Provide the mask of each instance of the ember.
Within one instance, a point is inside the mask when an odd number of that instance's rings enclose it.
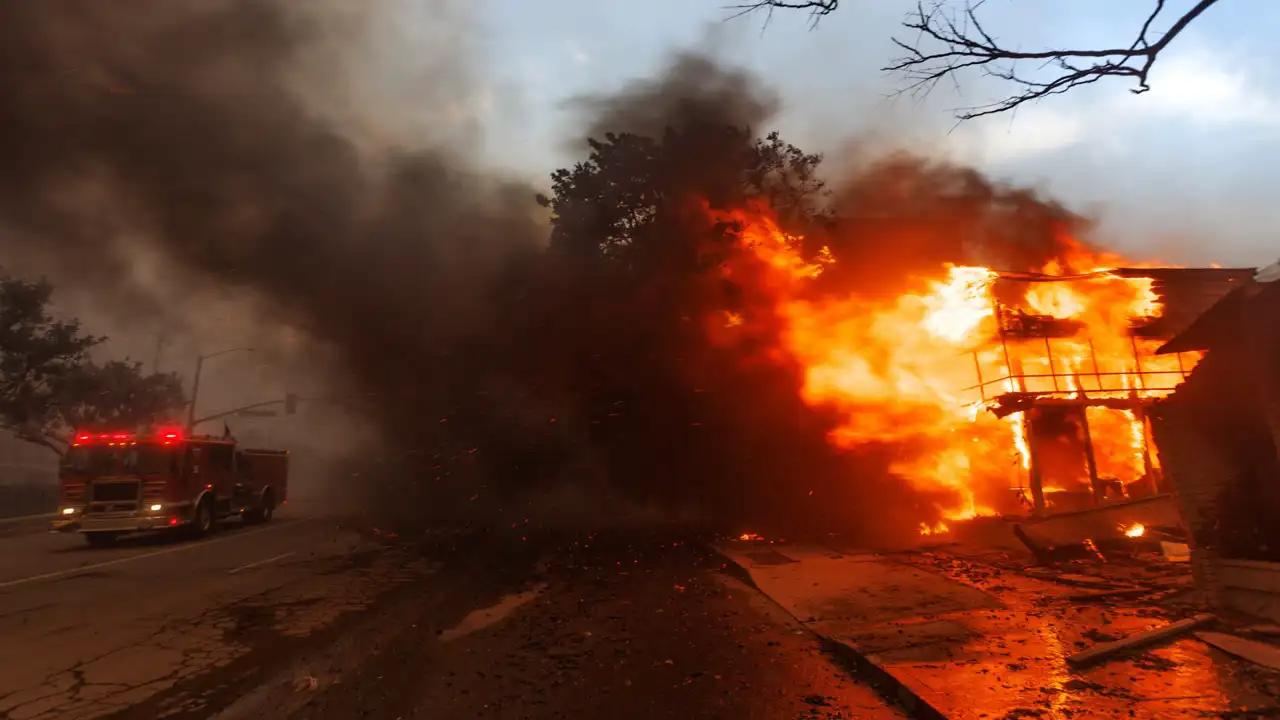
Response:
[[[1118,256],[1093,251],[1071,238],[1062,238],[1063,251],[1035,273],[1002,273],[986,267],[940,267],[938,277],[917,279],[916,290],[888,300],[851,294],[813,297],[813,282],[834,259],[825,249],[814,263],[803,259],[799,239],[780,231],[766,208],[752,207],[732,213],[714,213],[716,220],[734,223],[758,267],[742,268],[744,276],[758,277],[782,325],[779,354],[800,364],[803,373],[802,398],[810,405],[838,411],[841,420],[828,439],[837,446],[850,449],[892,442],[900,451],[890,470],[933,498],[942,519],[951,521],[1051,505],[1128,497],[1135,487],[1143,494],[1155,493],[1159,467],[1150,445],[1144,408],[1150,399],[1168,394],[1200,358],[1197,353],[1155,356],[1159,334],[1143,331],[1159,322],[1163,309],[1152,278]],[[1048,503],[1040,484],[1059,490]],[[937,533],[937,526],[922,525],[921,535]]]
[[[1120,528],[1125,536],[1132,538],[1144,537],[1146,529],[1144,525],[1140,523],[1134,523],[1130,525],[1121,525]]]

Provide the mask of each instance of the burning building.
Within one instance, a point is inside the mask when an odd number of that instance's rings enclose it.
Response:
[[[735,223],[752,267],[730,265],[726,271],[763,289],[768,320],[779,327],[774,354],[800,367],[802,397],[811,405],[833,411],[838,420],[829,441],[852,451],[889,448],[890,470],[930,500],[935,512],[920,528],[925,533],[944,531],[950,521],[992,514],[1057,513],[1168,495],[1169,485],[1153,443],[1148,416],[1153,403],[1171,392],[1193,372],[1202,355],[1194,349],[1163,354],[1156,352],[1212,304],[1252,276],[1253,270],[1142,267],[1064,237],[1059,255],[1034,272],[1002,272],[984,267],[951,266],[942,277],[920,279],[912,289],[892,297],[858,295],[820,283],[831,254],[821,251],[812,262],[801,256],[801,241],[780,231],[767,212],[749,209],[715,218]],[[753,313],[735,312],[726,320],[726,332],[750,333]]]
[[[1251,269],[1113,268],[1074,275],[996,273],[988,287],[993,309],[990,328],[971,351],[976,377],[977,405],[1013,425],[1022,481],[1013,491],[1039,515],[1051,510],[1066,511],[1166,493],[1170,490],[1152,441],[1148,416],[1152,402],[1173,392],[1201,360],[1196,351],[1160,353],[1161,346],[1210,305],[1253,274]]]
[[[1280,268],[1274,266],[1258,273],[1257,279],[1236,287],[1158,351],[1163,354],[1204,353],[1204,357],[1180,388],[1151,408],[1152,426],[1165,466],[1189,532],[1193,573],[1209,604],[1280,620],[1280,409],[1280,281]]]

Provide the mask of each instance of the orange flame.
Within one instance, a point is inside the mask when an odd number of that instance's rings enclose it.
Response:
[[[1130,525],[1121,524],[1120,528],[1126,537],[1135,538],[1144,536],[1146,529],[1144,525],[1140,523],[1134,523]]]
[[[853,448],[872,443],[896,443],[902,450],[891,471],[938,499],[938,509],[945,520],[958,520],[1018,507],[1019,498],[1010,494],[1011,478],[1022,489],[1031,468],[1031,435],[1025,411],[998,418],[986,410],[1004,393],[1032,393],[1068,404],[1083,397],[1119,400],[1116,407],[1089,406],[1077,422],[1078,433],[1090,431],[1097,477],[1118,479],[1120,488],[1143,478],[1151,471],[1144,419],[1122,402],[1127,398],[1168,394],[1199,357],[1151,356],[1159,341],[1135,338],[1131,333],[1133,323],[1159,316],[1162,310],[1151,279],[1121,275],[1108,268],[1138,266],[1112,254],[1096,253],[1069,238],[1063,256],[1045,265],[1042,276],[1003,276],[989,268],[951,266],[940,277],[921,279],[915,291],[887,300],[848,295],[812,298],[812,283],[834,259],[825,248],[815,263],[806,261],[799,250],[801,238],[782,233],[765,207],[730,212],[710,211],[716,220],[734,222],[741,228],[740,241],[763,269],[754,272],[782,325],[779,350],[803,369],[802,397],[807,404],[837,410],[842,420],[828,438],[838,447]],[[1087,492],[1089,480],[1082,458],[1077,467],[1047,452],[1041,479],[1065,491]],[[1008,323],[1033,321],[1053,324],[1055,332],[1016,334]],[[922,525],[921,534],[937,533],[937,527]]]

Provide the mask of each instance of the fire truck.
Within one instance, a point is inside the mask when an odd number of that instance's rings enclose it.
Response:
[[[249,523],[269,522],[278,506],[287,502],[288,451],[239,448],[233,438],[187,434],[179,428],[139,432],[77,432],[60,466],[60,510],[52,529],[64,532],[80,531],[91,546],[108,546],[122,534],[147,531],[176,531],[191,537],[207,535],[223,520],[238,517]]]

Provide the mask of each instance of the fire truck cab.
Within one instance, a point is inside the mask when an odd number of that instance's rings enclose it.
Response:
[[[288,451],[238,448],[235,439],[187,434],[178,429],[163,429],[152,432],[77,432],[60,466],[60,509],[52,529],[65,532],[80,531],[90,545],[107,545],[126,532],[174,530],[196,537],[212,532],[220,521],[237,515],[247,522],[270,521],[277,506],[287,501]]]

